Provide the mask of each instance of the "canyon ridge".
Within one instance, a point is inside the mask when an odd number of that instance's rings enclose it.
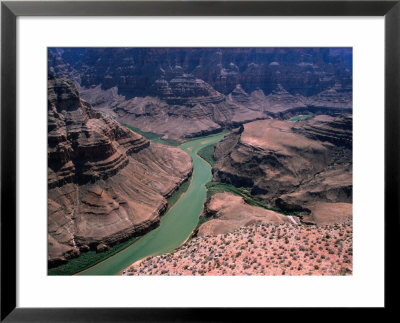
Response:
[[[81,271],[85,274],[168,275],[347,275],[352,273],[352,136],[353,132],[352,103],[352,48],[48,48],[48,260],[49,274],[74,274]],[[189,237],[183,238],[178,234],[183,222],[191,224]],[[151,248],[154,237],[165,239],[165,246]]]

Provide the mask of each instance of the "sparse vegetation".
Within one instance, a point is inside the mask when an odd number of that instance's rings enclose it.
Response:
[[[212,144],[201,149],[197,152],[197,154],[211,165],[211,167],[213,167],[215,163],[214,157],[213,157],[215,149],[216,144]]]
[[[122,242],[113,246],[106,252],[98,253],[93,250],[86,252],[82,252],[80,256],[77,258],[70,259],[67,263],[54,268],[48,269],[48,275],[73,275],[79,272],[89,268],[108,258],[131,245],[141,237],[134,237],[124,242]]]
[[[174,255],[168,254],[147,258],[146,260],[127,269],[124,275],[262,275],[352,275],[352,228],[351,223],[344,223],[335,227],[329,226],[325,227],[315,226],[311,228],[307,226],[302,227],[287,223],[283,224],[269,224],[259,223],[248,226],[241,227],[235,231],[215,236],[202,236],[194,238],[174,251]],[[334,242],[339,237],[339,233],[343,233],[343,254],[337,253],[339,246],[332,246],[330,250],[317,248],[323,245],[328,233]]]

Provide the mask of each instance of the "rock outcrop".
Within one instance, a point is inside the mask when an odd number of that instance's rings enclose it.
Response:
[[[182,105],[195,107],[198,104],[205,104],[212,103],[216,104],[224,100],[224,95],[215,90],[208,84],[202,80],[196,78],[189,74],[182,74],[176,76],[168,82],[165,78],[160,79],[155,82],[155,95],[166,102],[171,105]]]
[[[254,121],[233,132],[217,145],[214,155],[216,162],[213,168],[214,180],[238,186],[250,187],[253,195],[279,208],[284,211],[305,213],[303,221],[313,223],[333,222],[351,217],[352,187],[352,116],[336,118],[329,116],[318,116],[313,118],[296,122],[273,120]],[[330,209],[335,210],[336,203],[345,203],[336,209],[337,218],[332,210],[329,215],[325,212],[318,212],[319,205],[327,210],[327,203],[332,203]]]
[[[222,234],[235,231],[241,227],[250,225],[256,223],[272,223],[276,224],[291,223],[291,221],[288,217],[273,211],[249,205],[245,203],[242,197],[226,192],[212,195],[209,200],[205,203],[203,217],[211,218],[199,227],[197,235],[202,236]]]
[[[151,143],[143,137],[120,125],[115,121],[94,110],[89,104],[81,99],[75,85],[68,80],[50,77],[48,81],[48,261],[50,267],[66,262],[69,258],[78,256],[82,252],[91,249],[102,252],[115,243],[146,232],[158,225],[160,220],[159,215],[167,206],[166,197],[170,196],[191,173],[192,165],[190,156],[178,148],[170,147]]]
[[[220,124],[225,115],[231,115],[230,107],[225,102],[225,96],[215,90],[207,83],[190,75],[184,74],[175,77],[169,81],[164,78],[157,80],[152,88],[153,96],[139,97],[122,102],[114,106],[113,111],[116,117],[120,121],[141,129],[143,131],[152,132],[164,135],[164,138],[180,139],[186,137],[192,137],[217,132],[223,130]]]
[[[231,128],[250,121],[269,118],[285,119],[296,115],[308,113],[338,115],[351,112],[352,106],[352,72],[351,49],[341,48],[158,48],[54,48],[49,50],[49,72],[65,77],[69,73],[79,84],[79,90],[83,98],[92,104],[95,108],[115,117],[119,121],[147,132],[153,132],[177,140],[217,132],[224,128]]]

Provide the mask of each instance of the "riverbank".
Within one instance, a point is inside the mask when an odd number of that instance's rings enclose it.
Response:
[[[111,246],[109,250],[101,253],[97,253],[96,251],[92,250],[86,252],[82,252],[80,256],[76,258],[70,259],[67,263],[48,270],[48,275],[74,275],[84,271],[100,263],[110,257],[116,254],[138,241],[142,236],[137,236]],[[164,213],[160,215],[161,219],[175,204],[180,198],[187,190],[191,182],[192,176],[185,180],[173,194],[167,199],[168,203],[168,207]]]
[[[202,148],[222,140],[226,132],[217,134],[199,138],[183,143],[179,147],[191,155],[193,162],[193,168],[192,181],[187,191],[166,214],[162,217],[161,222],[159,227],[146,234],[133,244],[121,251],[117,254],[82,272],[78,275],[116,275],[136,261],[146,257],[172,251],[184,242],[190,235],[193,230],[196,226],[206,198],[206,193],[205,184],[211,180],[211,166],[196,154]]]

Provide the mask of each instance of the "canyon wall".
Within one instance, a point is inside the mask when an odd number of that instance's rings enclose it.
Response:
[[[114,116],[119,121],[145,131],[161,134],[166,138],[179,139],[217,132],[225,128],[231,128],[249,121],[270,118],[284,119],[294,115],[309,113],[337,115],[352,112],[352,53],[350,48],[185,48],[51,48],[48,55],[49,73],[71,78],[76,83],[83,98],[92,104],[95,108]]]
[[[216,162],[213,168],[213,180],[241,187],[250,187],[253,195],[284,211],[293,212],[302,212],[304,221],[312,223],[318,223],[340,221],[351,216],[352,190],[352,116],[334,117],[321,115],[316,117],[296,122],[292,122],[276,120],[264,120],[248,123],[230,134],[221,142],[217,144],[214,155]]]
[[[159,216],[167,207],[166,197],[170,196],[192,172],[192,165],[190,156],[178,148],[151,143],[146,139],[92,108],[90,104],[81,99],[77,90],[72,81],[49,76],[48,83],[48,257],[49,267],[64,263],[70,258],[78,256],[82,252],[91,249],[101,251],[118,242],[143,233],[157,226],[160,220]]]

